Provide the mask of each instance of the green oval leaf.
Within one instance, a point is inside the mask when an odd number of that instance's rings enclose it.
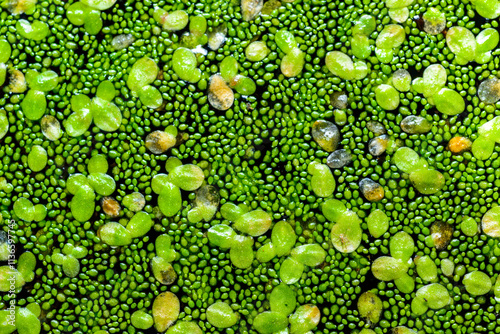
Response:
[[[186,164],[173,169],[168,176],[169,181],[183,190],[188,191],[193,191],[197,189],[201,186],[203,182],[205,177],[204,173],[202,169],[196,165],[192,164]]]
[[[280,331],[288,326],[288,321],[287,317],[279,313],[273,312],[264,312],[259,314],[254,318],[253,322],[253,326],[259,333],[264,334],[271,334]]]
[[[41,331],[41,323],[37,316],[32,312],[29,309],[22,307],[16,309],[16,325],[18,334],[39,334]]]
[[[97,88],[96,95],[98,97],[106,101],[111,101],[115,98],[116,94],[116,91],[114,86],[112,82],[108,80],[106,80],[101,82]]]
[[[21,107],[24,114],[29,120],[37,120],[41,118],[44,114],[46,110],[47,104],[46,98],[43,92],[32,89],[28,91],[28,92],[21,103]]]
[[[423,168],[415,171],[410,174],[410,179],[415,188],[421,193],[425,195],[430,195],[440,191],[444,187],[445,183],[445,179],[443,175],[439,171]]]
[[[357,304],[358,311],[361,317],[366,318],[369,322],[374,324],[379,322],[383,307],[381,299],[377,295],[373,293],[368,291],[363,293],[359,298]]]
[[[75,194],[71,201],[71,211],[73,216],[77,221],[84,222],[88,221],[92,216],[94,212],[95,206],[95,194],[92,189],[88,186],[82,186]]]
[[[389,245],[390,251],[391,256],[395,258],[400,260],[405,261],[409,260],[413,254],[415,245],[412,237],[407,233],[402,231],[397,233],[391,237]]]
[[[276,251],[273,243],[271,242],[270,242],[262,246],[257,250],[256,257],[259,262],[264,263],[271,261],[275,256],[276,258]]]
[[[151,315],[143,311],[138,310],[133,313],[131,317],[131,322],[134,327],[140,329],[144,330],[148,329],[153,326],[153,319]]]
[[[251,266],[254,258],[254,253],[252,248],[253,244],[253,238],[236,235],[233,240],[231,246],[229,255],[232,263],[234,266],[241,269],[245,269]]]
[[[448,290],[440,284],[434,283],[425,286],[421,288],[417,291],[416,296],[423,299],[431,309],[439,309],[444,307],[450,303],[451,299],[449,295]]]
[[[297,238],[296,234],[294,230],[290,224],[284,221],[279,221],[281,222],[276,223],[272,230],[271,239],[277,256],[280,257],[286,255],[290,252],[292,248],[295,244]]]
[[[436,105],[437,110],[444,114],[452,116],[462,113],[465,109],[465,102],[462,96],[457,92],[453,90],[446,88],[442,88],[437,94],[433,95],[434,104]]]
[[[394,24],[386,25],[378,35],[376,40],[376,44],[377,48],[386,49],[391,49],[399,47],[405,40],[406,36],[404,28],[402,26]]]
[[[415,260],[416,267],[416,270],[418,274],[422,280],[427,281],[432,281],[436,280],[438,272],[437,271],[437,267],[434,261],[427,255],[419,257]]]
[[[106,10],[110,8],[115,4],[117,0],[81,0],[82,3],[92,8],[94,8],[101,11]]]
[[[395,110],[399,105],[400,101],[399,92],[395,88],[387,84],[383,84],[378,86],[375,90],[376,100],[380,107],[386,110]]]
[[[342,52],[338,51],[332,51],[327,53],[325,60],[327,68],[332,74],[337,76],[345,80],[350,80],[354,79],[354,64],[351,58],[346,54]]]
[[[67,277],[73,278],[77,276],[80,271],[80,264],[78,260],[73,256],[72,255],[68,255],[64,257],[62,265],[63,272],[64,272]]]
[[[155,61],[148,57],[144,57],[135,62],[128,77],[127,84],[129,88],[133,91],[137,92],[143,87],[152,83],[156,78],[158,74],[159,69]]]
[[[403,261],[396,259],[392,257],[384,256],[379,257],[373,262],[371,267],[373,275],[378,279],[384,281],[389,281],[397,279],[402,277],[407,271],[407,267]]]
[[[230,226],[222,224],[217,225],[213,226],[208,230],[208,238],[211,243],[219,247],[226,249],[231,247],[233,243],[236,233]]]
[[[295,283],[299,281],[302,275],[305,266],[294,259],[289,257],[284,260],[280,267],[279,275],[282,282],[289,285]]]
[[[170,292],[163,292],[156,297],[153,303],[152,308],[152,312],[154,323],[155,329],[159,332],[164,332],[175,323],[179,316],[180,310],[180,302],[176,295]]]
[[[318,307],[314,305],[310,304],[306,304],[298,307],[296,311],[291,315],[289,319],[290,323],[290,329],[291,333],[305,333],[315,328],[319,323],[321,317],[321,313]]]
[[[99,228],[98,233],[99,237],[102,241],[104,243],[110,246],[115,247],[128,245],[132,242],[132,238],[128,230],[122,225],[116,222],[109,222]]]
[[[15,201],[13,206],[14,212],[16,216],[25,221],[30,222],[34,220],[35,211],[33,203],[28,199],[23,197],[20,197]]]
[[[366,219],[367,226],[370,233],[374,238],[378,238],[382,236],[388,229],[390,220],[388,216],[384,212],[379,209],[376,209],[370,213],[370,214]]]
[[[187,26],[189,19],[188,15],[185,11],[181,10],[177,10],[172,12],[167,15],[163,23],[163,29],[164,29],[168,31],[178,31],[183,29]]]
[[[177,214],[180,210],[182,206],[182,199],[181,195],[180,188],[172,184],[167,182],[161,191],[158,197],[158,205],[162,213],[166,216],[171,217]]]
[[[463,283],[467,292],[474,296],[477,296],[486,294],[492,289],[492,284],[491,280],[489,276],[483,272],[479,271],[474,271],[469,273],[464,276]]]
[[[287,284],[281,283],[273,289],[270,295],[269,299],[270,307],[271,311],[275,313],[279,313],[285,316],[287,316],[295,310],[297,302],[296,299],[296,294]]]
[[[446,36],[446,43],[449,48],[458,58],[462,59],[466,63],[475,59],[477,45],[475,37],[471,31],[467,28],[458,26],[454,26],[447,31]]]
[[[142,211],[137,213],[136,213],[128,223],[126,227],[130,234],[132,238],[140,237],[146,235],[152,228],[154,223],[148,213]]]
[[[270,51],[265,42],[261,41],[257,41],[250,43],[245,50],[245,55],[247,59],[253,62],[261,61],[262,60],[268,55]]]
[[[137,91],[137,93],[141,101],[146,107],[151,108],[153,109],[158,108],[162,105],[163,101],[162,95],[158,89],[150,85],[146,85],[141,88]]]
[[[347,211],[337,222],[332,228],[331,233],[331,237],[333,245],[337,250],[343,253],[350,253],[355,251],[359,246],[361,242],[362,238],[361,220],[359,218],[355,213],[351,211]]]
[[[227,328],[231,327],[236,324],[239,318],[238,314],[233,311],[231,307],[227,304],[223,302],[216,302],[208,307],[206,313],[206,317],[208,322],[214,326],[218,328]]]
[[[203,334],[203,332],[197,324],[193,322],[181,321],[179,322],[178,322],[167,330],[166,334],[187,334],[185,333],[194,334]]]
[[[34,172],[38,172],[44,169],[47,163],[47,152],[42,146],[38,145],[34,145],[31,149],[29,154],[28,155],[28,165],[30,169]]]
[[[309,266],[314,267],[319,265],[324,262],[325,258],[327,254],[325,250],[318,244],[308,244],[302,245],[297,247],[293,249],[291,253],[291,257],[300,263]]]

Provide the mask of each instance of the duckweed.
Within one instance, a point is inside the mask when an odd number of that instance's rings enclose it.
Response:
[[[500,100],[498,77],[498,1],[434,2],[387,0],[380,2],[305,1],[165,2],[100,0],[62,1],[10,0],[2,2],[0,49],[0,212],[3,229],[0,233],[0,289],[0,332],[10,333],[184,333],[432,333],[496,333],[500,280],[498,276],[498,128],[497,105]],[[8,321],[12,311],[18,318],[14,325]]]
[[[238,318],[238,314],[233,311],[229,305],[223,302],[216,302],[209,306],[207,310],[207,320],[214,326],[218,328],[228,328],[232,326],[237,322]]]

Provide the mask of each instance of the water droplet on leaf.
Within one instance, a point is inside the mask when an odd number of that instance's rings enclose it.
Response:
[[[352,154],[347,151],[343,149],[338,149],[340,150],[336,150],[330,154],[327,158],[327,163],[328,167],[335,169],[341,168],[351,163],[352,159]]]
[[[384,190],[380,184],[368,178],[363,178],[359,183],[359,188],[361,192],[366,199],[371,202],[377,202],[383,199],[385,194]]]
[[[312,134],[313,138],[318,145],[324,150],[328,152],[334,152],[340,140],[340,133],[336,125],[328,121],[322,120],[318,120],[313,123],[312,128]]]

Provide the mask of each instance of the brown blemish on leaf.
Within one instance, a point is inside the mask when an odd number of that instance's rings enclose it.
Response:
[[[162,131],[155,131],[147,135],[146,140],[146,146],[152,153],[156,154],[160,154],[164,152],[172,147],[176,144],[176,138],[170,134]]]
[[[431,234],[434,244],[435,248],[439,250],[446,248],[452,237],[453,233],[453,228],[448,224],[444,222],[435,222],[431,227]]]
[[[11,70],[9,80],[9,84],[8,88],[11,93],[21,93],[25,92],[27,87],[24,74],[21,71],[17,70]]]
[[[104,197],[102,200],[102,207],[105,214],[111,217],[115,217],[119,216],[121,208],[120,205],[114,198],[110,197]]]
[[[233,105],[234,101],[234,94],[231,88],[225,82],[221,75],[217,74],[210,77],[210,82],[208,95],[208,99],[211,106],[219,110],[227,110]]]
[[[468,138],[458,136],[451,139],[448,144],[448,148],[451,152],[455,154],[459,154],[469,150],[471,149],[472,143]]]

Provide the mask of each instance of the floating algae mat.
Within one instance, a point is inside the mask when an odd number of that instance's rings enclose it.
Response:
[[[363,1],[317,0],[166,1],[160,0],[4,0],[0,7],[0,334],[76,333],[271,334],[500,333],[500,89],[500,0],[442,1],[388,0]]]

